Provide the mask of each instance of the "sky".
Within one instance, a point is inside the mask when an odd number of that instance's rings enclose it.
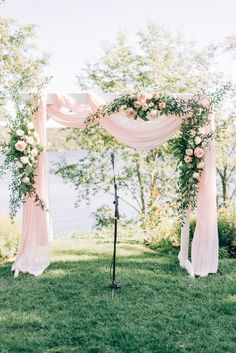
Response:
[[[98,59],[101,54],[101,44],[113,42],[118,32],[122,30],[126,31],[135,45],[135,32],[140,28],[145,28],[147,21],[154,21],[165,26],[175,33],[181,31],[187,39],[196,41],[197,45],[202,47],[213,41],[221,43],[226,37],[236,33],[236,0],[105,0],[6,0],[5,5],[0,8],[0,16],[14,18],[22,24],[27,24],[31,23],[37,25],[37,32],[38,36],[35,41],[38,48],[45,52],[50,54],[50,63],[47,69],[47,74],[54,76],[47,89],[66,92],[76,92],[75,77],[86,60],[92,62]],[[236,81],[236,60],[224,55],[219,65],[220,69],[224,71],[229,79]]]

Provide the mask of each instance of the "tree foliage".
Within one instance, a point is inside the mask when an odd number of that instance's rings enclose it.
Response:
[[[175,35],[157,24],[149,23],[145,29],[137,32],[135,45],[130,44],[127,37],[124,33],[119,34],[117,38],[112,44],[103,47],[103,56],[95,63],[87,63],[77,77],[78,85],[82,88],[91,88],[107,92],[121,92],[128,88],[137,89],[154,88],[162,92],[195,92],[202,90],[213,90],[221,75],[214,72],[213,65],[217,47],[212,45],[202,50],[198,50],[193,43],[189,43],[179,34]],[[70,138],[76,140],[81,147],[88,152],[85,158],[81,159],[77,165],[60,165],[57,173],[61,174],[65,180],[74,183],[78,193],[78,203],[83,199],[87,199],[102,190],[107,191],[111,187],[112,179],[109,173],[110,165],[110,151],[115,150],[119,160],[119,174],[118,179],[121,189],[132,198],[141,218],[149,218],[153,214],[156,220],[164,209],[168,212],[175,212],[175,204],[174,197],[176,186],[175,159],[169,153],[169,145],[147,152],[138,152],[121,145],[99,127],[94,127],[89,131],[73,131]]]

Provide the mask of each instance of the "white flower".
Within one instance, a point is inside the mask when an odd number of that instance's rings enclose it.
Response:
[[[33,130],[34,128],[34,124],[30,122],[30,123],[27,124],[28,131],[29,130]]]
[[[151,118],[156,117],[158,112],[157,111],[156,109],[152,109],[149,114],[149,115]]]
[[[142,104],[142,108],[143,110],[147,110],[149,107],[147,103],[143,103],[145,104]]]
[[[32,149],[31,154],[34,158],[35,157],[38,155],[38,151],[36,149]]]
[[[38,133],[36,132],[33,133],[33,134],[35,138],[37,143],[39,144],[40,142],[40,138]]]
[[[193,150],[189,148],[185,150],[185,154],[188,156],[192,156],[193,154]]]
[[[24,165],[20,162],[18,161],[17,160],[16,165],[18,168],[22,168],[23,166]]]
[[[201,143],[202,140],[201,139],[199,136],[196,136],[194,140],[197,145]]]
[[[28,136],[30,137],[27,137],[26,141],[27,143],[32,145],[33,143],[34,145],[34,140],[32,136]]]
[[[20,160],[23,164],[28,164],[29,162],[29,158],[25,156],[23,157],[21,157]]]
[[[16,132],[16,135],[19,136],[23,136],[24,135],[24,131],[20,129],[19,128]]]
[[[200,169],[204,168],[204,163],[202,160],[201,162],[197,164],[197,168]]]
[[[205,135],[206,134],[206,130],[205,127],[201,127],[199,128],[199,132],[201,135]]]
[[[21,180],[25,183],[29,183],[30,181],[29,177],[25,177]]]
[[[26,147],[26,143],[25,142],[20,140],[21,141],[18,141],[15,145],[16,150],[21,151],[19,152],[23,152],[24,151]]]
[[[194,172],[193,177],[195,179],[199,180],[200,176],[201,175],[197,172]]]

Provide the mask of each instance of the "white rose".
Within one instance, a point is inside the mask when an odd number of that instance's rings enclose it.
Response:
[[[152,118],[157,116],[157,110],[153,109],[152,109],[149,114],[151,116],[149,117],[153,117]]]
[[[199,136],[196,136],[194,140],[197,145],[201,143],[202,140],[201,139]]]
[[[16,132],[16,135],[19,136],[23,136],[24,135],[24,131],[20,129],[19,128]]]
[[[32,145],[33,143],[34,145],[34,141],[33,137],[29,136],[30,137],[27,137],[26,141],[27,143]]]
[[[197,172],[196,171],[193,175],[193,178],[199,180],[200,176],[201,175]]]
[[[38,155],[38,151],[36,149],[32,149],[31,154],[34,158],[35,157]]]
[[[29,177],[25,177],[21,180],[25,183],[29,183],[30,181]]]
[[[197,168],[200,169],[204,168],[204,162],[203,161],[197,164]]]
[[[29,162],[29,158],[25,156],[23,157],[21,157],[20,160],[23,164],[28,164]]]
[[[28,131],[29,130],[33,130],[34,128],[34,124],[30,122],[30,123],[27,124]]]

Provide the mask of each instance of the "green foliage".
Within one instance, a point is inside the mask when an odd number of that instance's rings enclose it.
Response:
[[[234,257],[236,257],[236,215],[235,210],[225,209],[227,208],[220,208],[218,214],[218,225],[219,239],[219,243],[220,247],[225,248],[228,252],[229,256]]]
[[[20,237],[20,227],[18,223],[11,223],[9,217],[5,216],[1,216],[0,219],[0,259],[11,258],[15,255],[18,249]]]
[[[157,87],[159,91],[178,93],[182,92],[195,93],[196,89],[211,89],[217,81],[219,76],[213,69],[214,56],[216,52],[216,46],[211,45],[202,50],[198,50],[193,42],[187,42],[181,33],[172,33],[164,27],[150,21],[144,29],[137,30],[136,39],[129,43],[128,39],[125,33],[119,33],[114,42],[103,47],[103,55],[97,63],[88,63],[77,76],[78,84],[83,88],[90,88],[95,86],[105,92],[121,92],[129,88],[137,89]]]
[[[9,140],[1,145],[1,152],[6,156],[2,166],[0,168],[0,178],[8,170],[10,170],[12,174],[12,180],[9,187],[10,191],[10,216],[13,219],[22,202],[25,202],[26,197],[29,196],[33,198],[36,204],[45,209],[45,204],[40,198],[36,189],[35,179],[36,175],[37,162],[40,154],[43,150],[40,140],[39,135],[35,132],[33,123],[34,115],[37,111],[37,107],[34,107],[32,102],[37,98],[35,97],[24,102],[17,93],[12,98],[15,104],[16,112],[16,116],[8,121],[9,133]]]
[[[13,279],[10,269],[12,264],[7,263],[0,266],[0,295],[1,299],[0,314],[0,351],[7,353],[112,353],[218,353],[226,352],[233,353],[235,349],[235,302],[236,284],[235,280],[236,262],[228,259],[220,261],[221,273],[204,278],[190,279],[173,256],[161,256],[141,245],[119,244],[117,258],[117,280],[122,286],[121,290],[117,291],[113,301],[111,297],[109,271],[112,254],[112,242],[107,243],[82,239],[70,241],[66,240],[54,240],[52,262],[43,276],[37,278],[22,273],[17,279]]]

